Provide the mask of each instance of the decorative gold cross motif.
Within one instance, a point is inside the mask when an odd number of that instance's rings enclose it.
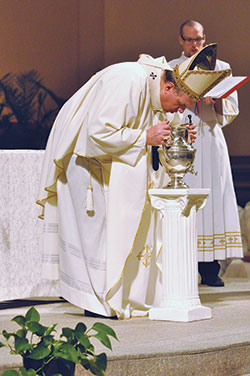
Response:
[[[142,258],[143,260],[142,264],[146,267],[148,267],[150,264],[150,260],[152,253],[152,247],[151,247],[148,245],[146,245],[141,252],[138,253],[137,258],[140,261]]]
[[[221,245],[225,245],[225,239],[223,238],[219,240],[219,244]]]

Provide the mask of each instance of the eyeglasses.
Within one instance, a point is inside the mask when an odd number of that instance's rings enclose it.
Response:
[[[191,44],[192,42],[201,43],[204,39],[204,35],[203,37],[193,38],[195,39],[191,38],[184,38],[181,34],[181,38],[184,39],[182,40],[188,44]]]

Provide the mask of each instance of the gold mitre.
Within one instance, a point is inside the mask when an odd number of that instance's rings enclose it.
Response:
[[[217,85],[220,82],[225,78],[231,74],[231,69],[221,70],[214,70],[216,62],[217,48],[217,44],[213,43],[206,46],[194,55],[180,64],[175,67],[173,71],[173,75],[179,89],[195,101],[198,101],[202,99],[204,95]]]

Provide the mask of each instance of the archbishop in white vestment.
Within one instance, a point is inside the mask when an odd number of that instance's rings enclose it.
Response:
[[[160,275],[156,263],[161,247],[161,242],[155,237],[157,221],[157,215],[151,207],[147,193],[149,186],[162,187],[167,174],[159,171],[153,175],[150,147],[146,146],[146,129],[153,125],[154,110],[152,104],[159,95],[159,85],[156,90],[149,83],[155,83],[153,74],[159,74],[159,69],[145,66],[138,61],[113,65],[101,71],[91,78],[62,108],[52,129],[47,146],[39,194],[39,203],[43,206],[44,232],[43,256],[44,278],[60,279],[60,294],[70,302],[84,309],[106,316],[128,317],[146,314],[149,307],[159,303],[161,295]],[[156,65],[162,59],[154,60]]]
[[[188,173],[185,177],[185,182],[192,188],[210,188],[210,193],[205,207],[197,213],[198,253],[198,261],[203,262],[210,262],[214,260],[225,260],[226,258],[239,257],[243,256],[241,235],[237,205],[233,183],[228,151],[225,139],[223,134],[222,127],[231,123],[239,113],[237,92],[235,91],[225,99],[222,99],[222,115],[216,112],[213,104],[207,105],[201,101],[199,105],[201,112],[197,113],[197,106],[185,110],[183,114],[183,120],[184,122],[188,114],[192,114],[192,121],[197,127],[197,138],[195,143],[196,153],[194,165],[197,175]],[[217,59],[216,62],[215,70],[230,69],[229,64]],[[182,53],[181,57],[168,63],[173,67],[189,59]]]
[[[175,82],[164,78],[172,69],[163,57],[155,59],[143,54],[137,62],[120,63],[106,68],[95,75],[63,106],[54,124],[47,144],[41,180],[38,204],[43,206],[44,231],[43,254],[44,278],[60,280],[60,295],[72,303],[84,309],[106,316],[115,315],[120,318],[128,318],[132,316],[146,315],[149,309],[160,304],[162,292],[160,267],[161,249],[161,235],[158,215],[150,205],[148,194],[148,187],[161,188],[169,178],[161,168],[156,173],[151,166],[151,145],[164,144],[169,133],[169,124],[165,122],[153,126],[157,111],[183,112],[186,107],[194,103],[188,94],[178,89]],[[198,75],[194,75],[195,84],[199,81],[197,99],[208,89],[203,79],[203,74],[201,70]],[[211,78],[210,86],[230,73],[229,71],[213,72],[203,72]],[[214,44],[201,50],[201,56],[217,49]],[[154,142],[149,140],[149,136],[155,138]]]

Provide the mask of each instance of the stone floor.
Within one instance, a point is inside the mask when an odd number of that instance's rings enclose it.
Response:
[[[89,327],[96,321],[104,322],[112,327],[116,332],[120,342],[112,340],[113,351],[105,350],[100,344],[96,344],[97,352],[105,351],[108,356],[108,368],[105,375],[110,376],[202,376],[243,376],[250,374],[250,265],[235,264],[237,266],[229,267],[224,275],[225,287],[216,288],[205,286],[199,286],[200,299],[203,305],[208,306],[212,309],[212,319],[186,323],[150,320],[146,318],[136,318],[128,320],[114,320],[85,317],[81,309],[59,299],[25,300],[0,303],[0,329],[12,330],[18,328],[16,324],[10,321],[15,315],[24,314],[31,305],[35,305],[41,315],[42,324],[47,325],[58,322],[58,329],[64,326],[74,326],[81,320]],[[21,366],[21,359],[17,356],[10,356],[6,349],[0,349],[0,373],[9,368]],[[81,368],[77,368],[76,375],[91,375]],[[232,273],[232,268],[238,272]]]

